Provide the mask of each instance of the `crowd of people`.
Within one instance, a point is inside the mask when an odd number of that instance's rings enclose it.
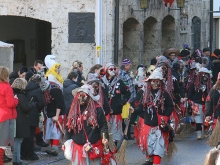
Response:
[[[138,65],[135,74],[131,72],[132,66],[131,60],[125,58],[120,65],[108,63],[103,66],[99,64],[93,66],[86,77],[83,76],[83,63],[78,60],[74,61],[66,79],[61,75],[61,66],[56,60],[56,55],[46,55],[44,62],[38,60],[34,62],[34,66],[29,68],[23,66],[17,71],[9,73],[8,67],[0,66],[0,130],[5,133],[0,136],[0,165],[13,160],[13,165],[27,165],[21,160],[39,160],[38,155],[34,152],[40,147],[50,147],[46,150],[47,154],[57,156],[59,147],[65,138],[63,148],[65,157],[74,165],[94,165],[116,164],[121,147],[123,139],[130,140],[136,139],[136,144],[146,156],[146,161],[142,165],[161,165],[161,159],[175,148],[174,140],[176,135],[182,132],[187,123],[191,124],[196,131],[198,140],[203,139],[207,129],[217,127],[220,114],[220,49],[216,49],[212,54],[210,48],[198,49],[192,52],[190,48],[185,43],[184,48],[180,50],[173,48],[164,51],[163,55],[157,56],[151,59],[149,68],[142,64]],[[6,146],[11,146],[13,158],[9,158],[4,151]],[[131,127],[134,127],[134,136],[131,132]]]

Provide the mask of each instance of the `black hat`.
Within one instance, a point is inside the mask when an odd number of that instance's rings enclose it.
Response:
[[[210,51],[211,51],[210,48],[205,48],[204,47],[203,52]]]
[[[190,51],[189,50],[183,49],[180,54],[181,57],[185,57],[189,55],[190,55]]]
[[[156,65],[157,61],[155,56],[154,58],[150,60],[150,65]]]
[[[20,73],[21,74],[28,71],[28,68],[25,66],[23,66],[19,69]]]

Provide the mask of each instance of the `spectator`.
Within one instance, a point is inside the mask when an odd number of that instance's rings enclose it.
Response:
[[[27,97],[29,101],[33,101],[36,102],[36,106],[30,113],[29,111],[28,119],[29,117],[30,131],[30,137],[28,138],[24,138],[21,147],[21,159],[28,160],[38,160],[39,158],[35,152],[34,151],[34,140],[36,127],[38,127],[39,123],[39,114],[44,107],[45,106],[44,97],[42,92],[40,88],[41,76],[37,74],[34,74],[30,79],[25,89],[25,90],[27,93]]]
[[[77,85],[80,87],[85,84],[85,79],[83,75],[82,76],[83,72],[83,65],[81,61],[77,60],[74,62],[73,62],[71,70],[77,73],[78,75],[77,81]]]
[[[75,90],[73,89],[78,88],[78,86],[76,82],[77,80],[77,75],[76,73],[72,71],[73,72],[71,72],[68,74],[67,79],[65,79],[63,87],[64,87],[63,89],[63,93],[65,102],[66,110],[66,115],[68,115],[73,99],[72,90]]]
[[[153,57],[150,61],[150,65],[148,69],[147,68],[146,76],[149,77],[154,70],[156,66],[157,61],[156,56],[154,59]]]
[[[35,74],[36,74],[42,70],[43,62],[41,60],[37,60],[34,62],[34,66],[29,68],[28,72],[26,74],[25,78],[28,82],[30,78]]]
[[[55,60],[56,56],[52,55],[47,55],[45,58],[45,65],[47,66],[48,70],[46,74],[47,75],[45,75],[48,80],[49,81],[55,83],[60,86],[61,89],[63,89],[63,83],[64,81],[60,72],[61,71],[60,69],[61,65],[57,62]]]
[[[15,79],[12,85],[12,86],[15,96],[16,94],[19,100],[19,103],[17,107],[16,130],[14,141],[13,150],[13,165],[28,165],[20,160],[20,152],[21,144],[23,140],[23,138],[29,138],[30,136],[30,128],[28,118],[28,113],[35,108],[36,104],[33,101],[31,102],[28,101],[25,91],[25,88],[27,84],[27,81],[23,78],[19,78]]]
[[[171,48],[169,49],[165,51],[164,50],[163,56],[164,54],[165,58],[166,56],[169,61],[169,65],[172,67],[174,63],[176,63],[178,60],[178,58],[177,58],[179,54],[179,50],[178,50],[174,48]]]
[[[219,53],[215,53],[218,52],[216,49],[214,52],[215,54],[219,54],[215,57],[217,58],[213,60],[213,67],[214,65],[212,73],[213,73],[212,81],[214,85],[215,81],[216,82],[218,75],[219,71],[220,73],[220,49],[219,52]]]
[[[26,73],[28,70],[29,69],[25,66],[22,66],[17,73],[15,70],[14,72],[10,73],[9,77],[10,81],[9,80],[10,86],[16,78],[25,78],[26,74]]]
[[[100,78],[100,70],[102,69],[102,65],[98,64],[94,65],[93,67],[91,67],[87,77],[87,82],[90,78],[91,80],[90,76],[93,77],[95,76],[96,78]]]
[[[17,96],[14,96],[13,91],[8,81],[9,77],[9,69],[3,66],[0,66],[0,112],[0,128],[2,135],[1,133],[0,139],[0,164],[3,164],[12,160],[11,158],[5,157],[4,149],[2,147],[7,146],[9,142],[10,144],[10,145],[14,145],[10,143],[14,141],[14,118],[15,120],[17,116],[16,107],[18,103],[18,101]]]
[[[206,66],[203,66],[210,70],[213,70],[213,65],[212,61],[210,57],[211,51],[209,48],[204,48],[203,51],[203,58],[207,58],[208,60],[206,64]]]
[[[212,53],[210,58],[212,62],[213,61],[216,60],[220,57],[218,57],[220,54],[220,49],[215,49],[213,53]]]

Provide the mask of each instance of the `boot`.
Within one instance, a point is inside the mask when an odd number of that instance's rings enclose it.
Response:
[[[4,154],[4,158],[3,156],[4,163],[8,163],[8,162],[12,161],[12,158],[9,158],[9,157],[5,155],[5,152]]]
[[[147,161],[143,164],[141,165],[153,165],[153,162],[148,161],[150,160],[145,160]]]
[[[197,131],[197,140],[201,140],[202,138],[202,131]]]
[[[5,153],[4,149],[0,148],[0,165],[4,165],[4,153]]]

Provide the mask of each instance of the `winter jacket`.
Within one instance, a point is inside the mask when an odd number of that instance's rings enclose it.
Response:
[[[52,87],[50,90],[50,94],[52,98],[50,101],[51,102],[47,104],[47,114],[48,118],[52,118],[52,117],[56,116],[56,111],[57,109],[61,109],[60,114],[60,115],[64,115],[65,113],[65,104],[63,94],[61,89],[56,87],[53,87],[53,84]]]
[[[109,86],[112,86],[108,83],[111,83],[117,77],[113,77],[111,80],[107,80],[109,82],[106,82],[106,78],[107,77],[103,77],[103,82],[107,85],[109,89],[113,89],[110,91],[108,100],[109,98],[110,107],[113,111],[112,115],[120,114],[122,113],[122,109],[123,105],[125,105],[127,101],[128,101],[130,97],[130,93],[129,89],[124,83],[122,80],[118,79],[116,83],[111,87]],[[107,83],[109,84],[106,84]]]
[[[66,108],[65,113],[68,115],[73,99],[74,98],[72,94],[72,90],[76,89],[77,87],[78,89],[78,85],[76,84],[77,83],[69,79],[67,79],[64,81],[63,88],[63,94]]]
[[[196,91],[195,88],[194,83],[192,83],[188,92],[188,99],[189,99],[195,103],[204,105],[205,104],[205,100],[208,94],[207,91],[207,87],[204,92],[202,90]]]
[[[220,59],[217,59],[213,61],[213,71],[212,74],[213,76],[212,79],[214,85],[217,80],[218,74],[220,71]]]
[[[17,117],[16,107],[18,103],[18,99],[14,98],[13,90],[12,89],[9,83],[1,82],[0,85],[0,122],[3,122],[7,120],[14,119]]]
[[[11,86],[12,84],[16,78],[19,78],[18,72],[14,71],[15,72],[11,72],[9,76],[9,82]]]
[[[37,127],[39,123],[39,114],[43,109],[45,106],[44,97],[39,85],[35,82],[33,81],[29,81],[25,89],[26,93],[27,93],[27,97],[29,102],[32,101],[36,103],[36,105],[33,110],[30,111],[28,116],[29,120],[30,126],[34,126]]]
[[[16,109],[17,109],[16,127],[16,138],[26,138],[30,137],[30,129],[28,117],[29,112],[32,110],[36,107],[36,103],[33,102],[33,100],[30,102],[29,102],[27,97],[25,91],[18,89],[13,89],[15,95],[17,95],[19,102],[19,103]]]
[[[172,99],[168,93],[164,91],[163,96],[164,94],[164,110],[162,111],[163,110],[159,107],[157,111],[156,111],[155,107],[152,107],[153,111],[152,110],[153,114],[152,115],[151,111],[148,111],[148,108],[143,106],[143,104],[139,104],[139,106],[138,107],[134,109],[134,114],[140,114],[144,112],[144,123],[149,126],[153,126],[151,127],[157,126],[161,124],[161,120],[158,115],[159,115],[165,118],[169,118],[173,111],[174,107]],[[152,95],[154,95],[155,96],[157,91],[153,90],[151,90]],[[157,100],[156,105],[158,105],[158,101]]]
[[[99,139],[100,141],[102,133],[105,133],[106,138],[108,139],[108,130],[107,123],[105,115],[104,117],[103,109],[99,107],[96,108],[97,114],[98,128],[97,126],[94,130],[92,127],[92,126],[87,123],[87,120],[84,121],[84,128],[86,133],[88,137],[88,139],[91,144],[96,143]],[[77,125],[76,128],[76,134],[73,134],[72,138],[75,143],[80,145],[84,145],[86,142],[86,136],[84,132],[83,128],[78,132]],[[80,108],[82,113],[84,111],[86,107],[85,106],[81,106]]]
[[[76,73],[77,73],[78,77],[77,78],[77,85],[80,87],[85,84],[82,83],[82,80],[85,81],[85,79],[82,74],[82,72],[81,72],[77,69],[72,70]]]
[[[209,93],[206,99],[205,108],[206,106],[206,112],[205,116],[212,116],[213,112],[214,113],[214,117],[216,120],[219,116],[220,118],[220,105],[217,106],[217,104],[220,98],[220,91],[216,90],[215,90],[212,88]]]

